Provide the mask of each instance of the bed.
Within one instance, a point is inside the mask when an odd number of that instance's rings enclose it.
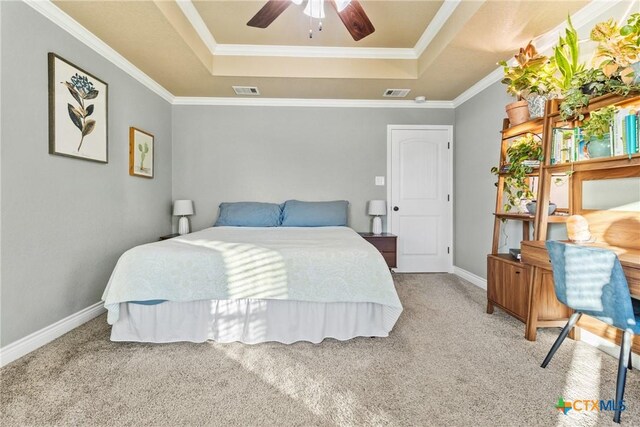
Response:
[[[206,341],[255,343],[274,341],[288,344],[299,341],[320,342],[326,338],[345,340],[360,336],[373,337],[387,337],[403,310],[390,273],[382,256],[376,249],[348,227],[244,227],[222,226],[209,228],[169,240],[138,246],[124,253],[116,265],[103,296],[108,313],[108,321],[112,326],[111,340],[163,343],[181,341],[202,342]]]

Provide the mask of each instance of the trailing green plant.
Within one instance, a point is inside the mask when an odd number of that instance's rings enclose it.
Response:
[[[601,69],[585,69],[575,75],[570,88],[562,94],[563,100],[559,107],[560,116],[564,121],[573,118],[580,120],[584,120],[584,114],[580,111],[588,106],[591,98],[608,94],[615,94],[625,96],[632,92],[640,91],[640,85],[634,84],[628,84],[624,82],[618,77],[608,78]]]
[[[592,137],[601,138],[606,134],[610,132],[610,128],[613,121],[616,108],[615,106],[607,106],[591,112],[589,117],[586,119],[581,127],[584,136],[587,141]]]
[[[509,163],[506,168],[501,171],[498,167],[492,167],[491,172],[497,175],[501,173],[506,173],[503,190],[506,197],[506,202],[503,207],[505,212],[509,212],[514,207],[518,207],[522,199],[534,199],[535,195],[532,192],[527,179],[527,175],[533,171],[532,167],[525,162],[528,160],[533,160],[542,161],[543,154],[541,141],[537,135],[529,133],[517,139],[508,147],[506,152]]]
[[[504,75],[502,83],[507,85],[507,92],[515,96],[519,99],[529,94],[533,94],[546,95],[556,90],[554,74],[556,70],[554,62],[547,57],[538,53],[534,45],[530,41],[525,48],[520,48],[519,53],[514,56],[516,64],[511,66],[505,61],[501,61],[497,63],[503,67]]]
[[[577,32],[573,26],[569,15],[567,19],[568,26],[565,30],[565,37],[560,36],[558,43],[554,48],[554,57],[557,69],[562,77],[556,80],[556,85],[561,91],[565,91],[572,87],[574,76],[584,70],[584,65],[579,62],[579,51],[578,36]]]
[[[581,109],[587,107],[591,96],[603,95],[607,78],[601,70],[597,69],[584,69],[573,76],[570,87],[562,93],[563,100],[559,107],[560,116],[564,120],[575,117],[581,120],[585,117],[580,112]]]

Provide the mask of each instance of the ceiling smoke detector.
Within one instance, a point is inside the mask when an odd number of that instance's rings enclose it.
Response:
[[[233,89],[237,96],[238,95],[257,96],[261,95],[257,87],[239,86],[232,86]]]
[[[410,89],[386,89],[383,94],[383,97],[392,97],[401,98],[406,97],[406,96],[410,91]]]

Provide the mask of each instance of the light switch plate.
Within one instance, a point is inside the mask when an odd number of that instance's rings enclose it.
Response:
[[[385,177],[383,176],[376,176],[375,179],[375,185],[378,186],[384,186],[385,184]]]

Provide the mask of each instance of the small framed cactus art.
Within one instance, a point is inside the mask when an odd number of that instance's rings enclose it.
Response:
[[[141,130],[134,127],[130,127],[129,132],[129,138],[130,142],[129,151],[129,174],[132,176],[136,176],[148,178],[153,178],[154,174],[154,136],[147,132]]]
[[[107,93],[108,85],[101,80],[53,53],[48,53],[49,75],[49,153],[59,155],[104,163],[108,163],[108,152]]]

